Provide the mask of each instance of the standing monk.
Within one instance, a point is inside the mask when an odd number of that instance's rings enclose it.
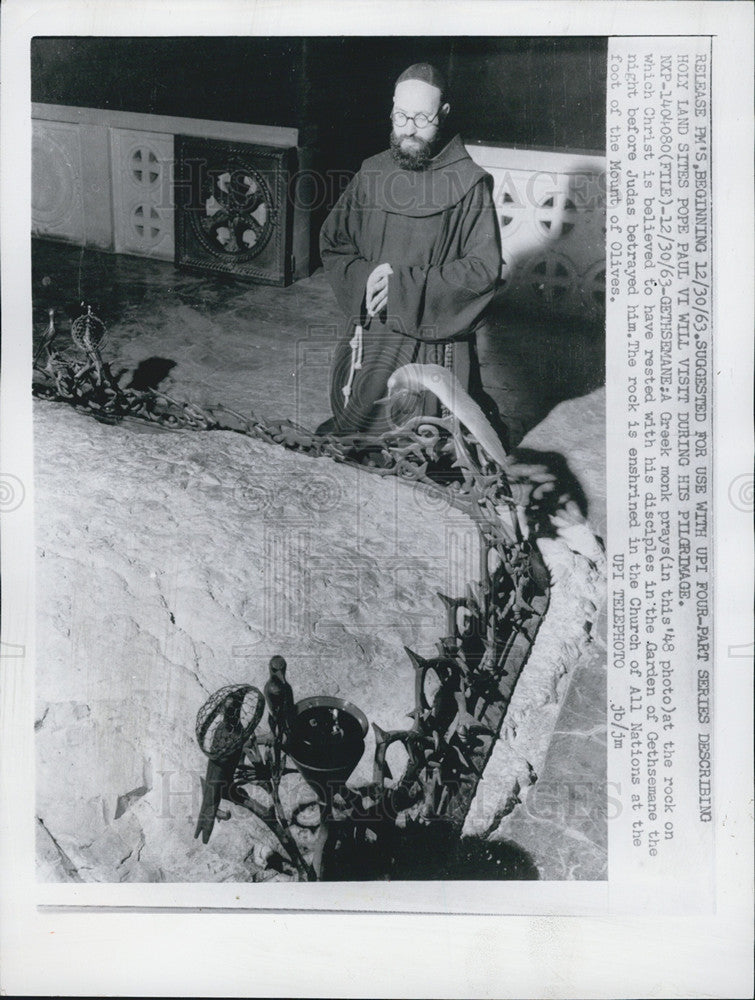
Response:
[[[474,327],[494,293],[501,266],[500,238],[493,202],[491,177],[471,160],[458,134],[448,140],[443,128],[449,111],[443,78],[435,67],[421,62],[406,69],[396,80],[391,116],[390,149],[365,160],[323,225],[320,242],[323,266],[347,320],[347,332],[337,345],[331,376],[331,405],[334,416],[318,429],[322,432],[381,432],[415,415],[437,413],[436,401],[428,394],[378,403],[387,395],[387,380],[396,369],[408,363],[432,363],[449,365],[464,388],[480,397]]]

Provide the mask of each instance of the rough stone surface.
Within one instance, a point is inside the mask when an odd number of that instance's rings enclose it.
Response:
[[[284,652],[297,699],[321,693],[351,698],[383,729],[403,727],[413,702],[413,672],[403,645],[428,653],[444,629],[444,612],[434,590],[455,592],[462,580],[474,579],[477,540],[474,526],[450,508],[427,517],[428,497],[390,479],[300,456],[227,432],[136,432],[132,426],[104,426],[59,404],[38,403],[35,412],[37,448],[38,768],[39,816],[83,877],[126,879],[137,861],[159,879],[241,878],[254,822],[218,824],[207,848],[192,840],[205,761],[194,739],[195,712],[211,692],[229,683],[249,682],[262,687],[270,654]],[[374,737],[371,733],[354,781],[370,780]],[[316,481],[326,487],[303,512],[301,498],[315,495]],[[252,480],[264,493],[264,501],[246,487]]]
[[[601,387],[588,395],[559,403],[542,422],[527,433],[519,448],[563,455],[568,469],[584,494],[587,520],[596,534],[604,540],[606,536],[606,493],[605,444],[606,392],[605,387]]]
[[[36,405],[38,544],[38,816],[67,860],[57,866],[58,876],[98,880],[240,880],[254,875],[248,858],[258,843],[271,840],[263,824],[238,807],[231,807],[233,822],[219,822],[208,845],[192,839],[205,763],[192,735],[197,708],[214,689],[233,682],[264,683],[268,655],[284,651],[297,698],[318,694],[347,696],[384,729],[404,727],[413,696],[413,675],[403,645],[428,653],[445,625],[435,589],[454,592],[475,576],[477,543],[473,526],[451,509],[427,511],[428,498],[402,483],[294,454],[226,432],[141,432],[130,426],[105,426],[55,403]],[[522,720],[558,699],[558,679],[571,662],[563,641],[567,622],[577,632],[586,613],[581,603],[560,609],[560,593],[568,600],[579,566],[562,541],[542,543],[557,585],[541,635],[513,698],[507,729],[519,732],[523,752],[501,769],[494,758],[482,786],[496,816],[526,785],[533,733],[522,738]],[[315,477],[329,487],[303,516],[300,502]],[[370,780],[373,734],[353,781]],[[252,477],[265,496],[246,488]]]

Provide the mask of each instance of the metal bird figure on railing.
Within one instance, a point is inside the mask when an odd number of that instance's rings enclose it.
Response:
[[[247,694],[254,690],[247,685],[241,685],[229,689],[205,720],[205,730],[199,741],[209,758],[206,775],[203,784],[203,798],[194,838],[202,834],[203,843],[207,843],[212,832],[221,798],[230,798],[230,792],[236,770],[241,760],[246,736],[256,723],[245,726],[241,718],[242,707]],[[222,716],[212,735],[209,748],[205,749],[203,741],[210,724],[221,711]],[[198,737],[201,732],[198,718]]]
[[[291,686],[286,679],[287,661],[280,655],[274,655],[269,662],[269,678],[264,687],[263,691],[269,712],[268,719],[271,731],[274,737],[285,743],[290,735],[293,725],[295,713],[293,692]]]
[[[275,775],[280,777],[282,765],[282,755],[290,738],[295,716],[294,698],[292,689],[286,678],[286,661],[281,655],[274,655],[269,662],[269,678],[263,689],[265,699],[269,712],[268,719],[271,733],[273,737],[273,766]]]
[[[44,351],[47,351],[47,358],[49,361],[50,353],[50,348],[54,339],[57,335],[57,330],[55,324],[55,309],[51,306],[48,310],[48,325],[44,333],[41,341],[34,355],[33,364],[37,364]]]

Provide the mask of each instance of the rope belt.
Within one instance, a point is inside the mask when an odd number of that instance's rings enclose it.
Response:
[[[351,357],[350,368],[347,381],[342,390],[345,403],[348,403],[351,395],[355,372],[362,369],[363,355],[363,329],[361,325],[357,325],[354,334],[349,343],[351,348]]]
[[[362,325],[357,324],[353,335],[349,342],[351,352],[350,367],[346,383],[341,390],[346,404],[349,400],[352,392],[355,373],[363,369],[363,339],[365,330]],[[444,344],[436,346],[436,354],[440,353],[441,357],[437,360],[444,368],[454,371],[454,343],[448,342]],[[421,342],[417,341],[412,359],[412,363],[416,360]],[[442,412],[444,416],[448,414],[447,408],[443,407]],[[369,326],[369,319],[365,326],[365,328]]]

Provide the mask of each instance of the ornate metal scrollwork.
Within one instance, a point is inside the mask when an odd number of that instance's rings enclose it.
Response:
[[[225,172],[208,174],[202,189],[202,196],[206,209],[204,214],[194,213],[190,216],[191,223],[199,240],[210,252],[236,256],[241,255],[253,257],[260,253],[272,235],[276,221],[276,214],[271,194],[263,177],[253,168],[237,159],[231,159]]]

